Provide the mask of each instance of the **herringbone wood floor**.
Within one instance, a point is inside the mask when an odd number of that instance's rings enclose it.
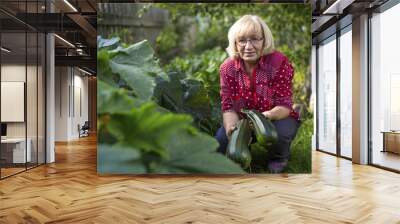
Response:
[[[80,141],[56,145],[56,163],[40,167],[7,179],[0,181],[0,223],[173,223],[290,223],[400,223],[400,175],[368,166],[351,165],[351,162],[318,152],[313,152],[313,174],[307,175],[213,176],[149,176],[106,176],[101,177],[96,174],[96,140],[94,136]]]

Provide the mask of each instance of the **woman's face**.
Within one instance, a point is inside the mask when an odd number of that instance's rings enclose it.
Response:
[[[251,34],[249,35],[243,36],[239,36],[236,40],[236,46],[238,50],[240,58],[242,58],[245,62],[250,63],[256,63],[261,56],[263,51],[263,45],[264,41],[262,36],[257,34]]]

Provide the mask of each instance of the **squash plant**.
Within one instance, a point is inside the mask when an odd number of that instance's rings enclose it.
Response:
[[[164,67],[166,71],[173,71],[186,74],[186,79],[197,80],[201,83],[205,92],[202,96],[208,96],[202,99],[207,101],[211,108],[211,113],[202,113],[207,116],[200,118],[207,121],[207,128],[200,126],[201,129],[213,136],[222,123],[220,99],[219,67],[228,56],[222,49],[221,47],[216,47],[204,51],[199,54],[189,54],[184,57],[176,57],[167,64]]]
[[[245,173],[241,167],[216,151],[218,144],[214,138],[198,130],[194,125],[194,119],[189,115],[194,113],[191,106],[198,104],[198,95],[202,93],[201,86],[197,83],[189,80],[183,81],[174,79],[173,75],[167,75],[160,67],[148,42],[144,41],[124,47],[120,44],[118,39],[103,39],[99,36],[98,41],[98,155],[97,169],[100,174],[134,174],[151,173],[174,174],[202,173],[233,174]],[[159,105],[160,101],[168,91],[170,94],[166,98],[171,98],[177,109],[173,109]],[[180,99],[183,93],[183,102],[175,99]],[[168,89],[172,86],[177,87]]]

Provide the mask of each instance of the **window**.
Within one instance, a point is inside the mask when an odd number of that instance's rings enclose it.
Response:
[[[400,21],[400,6],[399,4],[379,14],[375,14],[371,19],[371,95],[370,103],[371,105],[371,119],[372,161],[373,164],[382,166],[393,169],[400,170],[400,155],[392,152],[394,148],[400,149],[400,133],[391,139],[384,138],[384,132],[400,131],[400,68],[398,60],[398,53],[400,49],[399,41],[400,37],[400,30],[393,28],[398,26],[398,21]],[[388,149],[387,144],[392,144],[393,149]]]
[[[352,36],[351,25],[342,31],[340,38],[340,145],[340,152],[341,156],[352,158]]]
[[[336,153],[336,38],[335,34],[325,42],[319,45],[318,52],[318,96],[318,149],[324,151],[332,153]]]

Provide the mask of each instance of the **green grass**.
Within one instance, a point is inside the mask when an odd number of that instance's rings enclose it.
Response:
[[[312,157],[311,152],[311,146],[313,127],[313,121],[311,117],[310,119],[304,120],[298,130],[296,137],[292,143],[291,148],[291,156],[286,172],[291,173],[311,173],[311,161]]]
[[[292,173],[311,173],[311,140],[313,129],[313,122],[312,117],[303,121],[297,132],[296,136],[291,145],[291,151],[290,149],[291,156],[287,167],[283,172]],[[252,162],[251,167],[251,171],[249,168],[248,172],[255,173],[270,173],[266,167],[267,155],[267,151],[256,143],[251,145]]]

